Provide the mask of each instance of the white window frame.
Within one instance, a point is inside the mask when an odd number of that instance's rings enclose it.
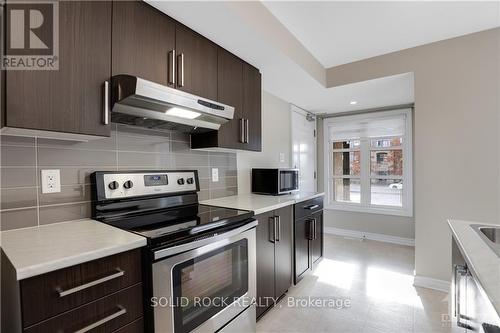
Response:
[[[413,168],[412,117],[412,113],[411,109],[403,109],[401,110],[384,111],[348,116],[333,117],[324,119],[324,127],[323,131],[324,143],[324,167],[325,173],[324,182],[324,186],[327,197],[325,208],[329,209],[359,212],[413,217]],[[403,174],[402,179],[404,184],[402,202],[402,207],[375,205],[370,204],[371,199],[370,182],[372,178],[382,179],[386,178],[390,179],[399,178],[392,176],[371,176],[370,167],[370,150],[390,150],[391,148],[379,148],[371,149],[370,140],[375,138],[359,138],[361,144],[359,149],[346,149],[346,151],[351,150],[361,150],[361,169],[360,176],[347,176],[333,177],[333,166],[331,162],[333,159],[333,141],[330,140],[329,131],[329,127],[334,123],[353,121],[363,119],[374,119],[382,117],[395,116],[403,115],[405,118],[405,133],[403,136],[402,148],[403,152]],[[360,203],[336,202],[332,200],[333,196],[331,183],[336,178],[359,178],[361,185],[361,196]]]

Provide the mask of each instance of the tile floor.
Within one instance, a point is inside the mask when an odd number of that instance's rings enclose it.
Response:
[[[331,235],[325,235],[325,256],[313,274],[306,277],[296,286],[291,288],[284,298],[257,323],[257,332],[369,332],[373,333],[410,332],[420,333],[451,332],[450,323],[445,319],[448,312],[448,294],[423,288],[413,287],[414,248],[368,240],[354,240]],[[289,305],[290,296],[305,302],[310,297],[316,300],[326,299],[350,300],[350,306],[338,309],[330,307],[298,307]]]

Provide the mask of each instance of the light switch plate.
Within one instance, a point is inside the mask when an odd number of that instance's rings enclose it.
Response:
[[[279,154],[279,162],[281,163],[285,162],[285,154],[281,152]]]
[[[42,193],[57,193],[61,192],[60,175],[60,170],[58,169],[52,169],[50,170],[41,170],[41,179]]]
[[[219,181],[218,168],[212,168],[212,182],[217,182]]]

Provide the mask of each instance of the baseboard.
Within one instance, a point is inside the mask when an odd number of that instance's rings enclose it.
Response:
[[[450,291],[451,282],[448,281],[431,278],[428,277],[415,275],[414,278],[414,286],[427,288],[430,289],[441,291],[447,293]]]
[[[324,232],[328,234],[332,234],[342,236],[355,238],[366,239],[396,244],[410,246],[415,246],[415,240],[410,238],[406,238],[375,233],[371,233],[359,231],[338,228],[332,227],[324,227]]]

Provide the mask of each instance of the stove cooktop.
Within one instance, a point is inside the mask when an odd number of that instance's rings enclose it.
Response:
[[[179,171],[170,171],[96,172],[93,176],[95,183],[94,189],[93,216],[96,220],[139,234],[147,238],[149,247],[155,248],[170,246],[223,232],[249,222],[254,214],[250,211],[200,205],[196,193],[199,189],[197,171]]]
[[[112,225],[122,229],[128,230],[148,238],[148,242],[151,247],[155,247],[178,244],[190,239],[214,232],[214,230],[230,229],[245,223],[253,216],[253,212],[194,204],[195,205],[176,207],[171,209],[165,210],[154,211],[144,214],[128,216],[123,216],[118,219],[102,219],[101,221]]]

